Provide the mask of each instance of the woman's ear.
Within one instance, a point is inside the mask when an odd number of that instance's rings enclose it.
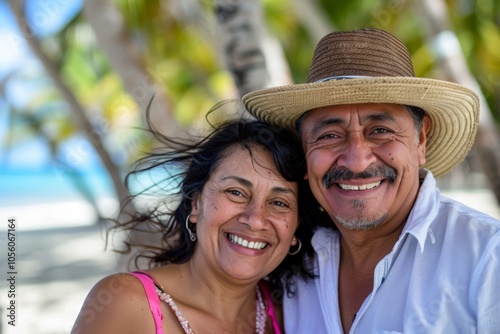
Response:
[[[191,202],[190,222],[193,223],[197,223],[199,217],[201,204],[200,201],[200,196],[195,196],[195,197]]]

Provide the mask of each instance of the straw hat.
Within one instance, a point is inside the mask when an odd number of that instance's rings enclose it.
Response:
[[[428,138],[426,154],[427,163],[424,167],[432,171],[435,176],[444,174],[460,163],[467,155],[474,141],[477,129],[479,113],[479,98],[473,91],[460,85],[444,81],[415,77],[413,67],[408,50],[400,40],[387,32],[376,29],[363,29],[351,31],[330,33],[320,40],[316,47],[308,77],[307,83],[270,88],[249,93],[243,97],[243,101],[249,112],[257,118],[272,124],[294,130],[297,119],[308,110],[324,106],[365,103],[393,103],[420,107],[431,117],[432,125]]]

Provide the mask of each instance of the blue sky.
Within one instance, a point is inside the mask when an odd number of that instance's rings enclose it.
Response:
[[[41,71],[39,63],[34,59],[24,38],[20,31],[16,21],[5,1],[0,0],[0,83],[4,80],[9,73],[15,73],[21,70],[26,71]],[[41,37],[53,34],[59,30],[81,10],[82,0],[65,1],[61,0],[27,0],[27,20],[36,36]],[[3,148],[0,154],[0,167],[7,167],[19,169],[40,167],[50,161],[47,148],[42,140],[30,140],[21,143],[7,152]],[[30,84],[19,80],[10,80],[5,88],[5,93],[9,102],[17,106],[21,106],[27,104],[31,98],[30,93]],[[5,135],[8,129],[9,111],[5,101],[0,95],[0,140],[4,147]]]
[[[82,0],[65,1],[59,0],[50,0],[46,1],[40,0],[27,0],[27,20],[36,36],[45,36],[53,34],[59,30],[72,18],[78,13],[82,6]],[[2,52],[0,52],[0,76],[3,76],[12,69],[16,69],[30,59],[29,51],[24,41],[14,17],[5,1],[0,1],[0,41],[2,48]]]

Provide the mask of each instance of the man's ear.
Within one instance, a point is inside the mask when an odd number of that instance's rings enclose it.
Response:
[[[421,166],[425,165],[426,161],[426,148],[428,136],[429,133],[432,125],[432,121],[428,115],[424,115],[421,128],[419,132],[419,140],[417,146],[418,155],[419,161],[419,165]]]

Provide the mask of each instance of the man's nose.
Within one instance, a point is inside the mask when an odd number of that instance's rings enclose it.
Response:
[[[362,132],[353,132],[348,135],[347,141],[343,145],[341,154],[338,159],[338,165],[347,168],[355,173],[359,173],[364,171],[368,166],[372,164],[376,161],[376,157],[373,153],[373,147],[369,141],[367,141]]]

